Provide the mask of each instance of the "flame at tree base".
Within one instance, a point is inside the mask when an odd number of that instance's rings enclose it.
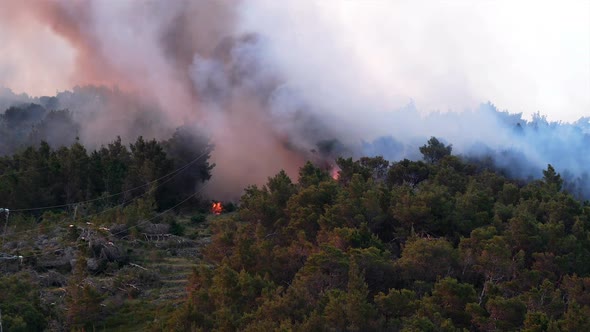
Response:
[[[222,202],[214,202],[212,205],[211,209],[211,213],[218,215],[222,213],[223,211],[223,207],[221,203]]]
[[[333,165],[330,170],[330,175],[332,178],[333,179],[337,181],[340,177],[340,168],[338,166],[334,165]]]

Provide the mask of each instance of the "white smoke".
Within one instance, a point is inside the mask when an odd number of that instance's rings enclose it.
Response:
[[[313,1],[276,1],[254,0],[242,3],[239,29],[243,31],[255,31],[264,37],[266,50],[261,55],[269,65],[278,69],[293,87],[310,99],[341,116],[356,117],[367,111],[389,111],[398,109],[412,102],[421,113],[472,110],[488,100],[514,113],[524,113],[527,120],[538,111],[548,116],[549,120],[574,121],[590,112],[590,3],[585,1],[491,1],[481,2],[463,1],[339,1],[335,0]]]
[[[588,171],[589,140],[586,121],[580,120],[575,124],[550,122],[556,120],[572,122],[590,113],[590,3],[581,1],[549,2],[540,1],[522,2],[495,1],[475,4],[467,1],[441,2],[332,1],[304,2],[289,1],[280,3],[262,0],[245,2],[241,9],[240,30],[257,32],[262,40],[261,60],[277,70],[284,80],[284,89],[295,92],[297,101],[303,100],[317,119],[331,123],[337,135],[351,145],[362,140],[360,154],[383,154],[395,158],[418,158],[417,149],[432,135],[452,144],[458,154],[493,154],[500,166],[507,166],[512,158],[522,159],[522,165],[512,165],[519,176],[538,176],[548,163],[579,176]],[[501,113],[492,105],[480,105],[489,100],[515,114]],[[549,116],[543,119],[537,112]],[[522,131],[514,130],[520,124]]]

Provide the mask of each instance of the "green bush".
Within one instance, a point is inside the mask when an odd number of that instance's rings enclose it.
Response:
[[[184,233],[185,227],[177,222],[176,220],[172,220],[170,223],[170,233],[174,235],[180,236],[184,235]]]
[[[202,223],[206,221],[206,214],[202,213],[198,213],[198,214],[192,216],[190,220],[192,224],[198,224]]]

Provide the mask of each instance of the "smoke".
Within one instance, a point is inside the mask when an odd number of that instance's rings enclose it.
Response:
[[[93,1],[89,2],[52,0],[48,1],[36,0],[24,2],[0,2],[2,38],[15,45],[14,54],[37,50],[38,45],[48,43],[60,49],[53,58],[46,59],[38,53],[22,60],[11,54],[1,54],[0,84],[24,91],[39,91],[43,94],[51,94],[52,89],[67,88],[64,92],[58,93],[52,106],[58,109],[71,109],[73,118],[80,124],[80,139],[85,145],[95,146],[113,139],[118,135],[130,141],[140,134],[149,137],[168,138],[176,127],[187,124],[210,135],[216,147],[212,159],[218,166],[214,171],[214,183],[209,186],[215,194],[236,195],[245,184],[264,182],[269,175],[285,168],[294,174],[304,159],[299,148],[290,144],[287,135],[275,130],[268,115],[267,101],[277,83],[261,68],[257,68],[252,53],[257,41],[244,34],[235,34],[236,13],[234,1]],[[32,65],[55,70],[40,70],[36,75],[52,77],[55,81],[33,84],[36,69]],[[39,100],[11,95],[6,104]],[[21,78],[22,72],[34,77]],[[67,53],[68,57],[60,57],[59,52]],[[51,36],[48,42],[42,42],[46,36]]]
[[[420,113],[451,110],[457,112],[477,108],[479,104],[488,100],[515,113],[524,113],[528,119],[537,111],[547,114],[550,120],[574,121],[587,113],[590,106],[590,3],[572,0],[557,3],[550,1],[495,1],[476,4],[470,1],[413,1],[409,2],[365,1],[294,1],[280,2],[253,0],[244,3],[240,15],[239,31],[260,31],[266,39],[263,56],[266,62],[287,77],[289,83],[317,105],[333,110],[341,117],[347,114],[356,117],[360,111],[353,113],[350,109],[381,111],[397,110],[413,101]]]
[[[590,90],[590,4],[573,1],[558,3],[539,1],[518,3],[499,1],[476,5],[466,2],[400,2],[393,4],[381,1],[323,1],[314,3],[253,1],[241,11],[240,31],[264,31],[265,41],[259,56],[286,79],[283,89],[290,90],[312,107],[309,111],[319,119],[329,122],[336,136],[354,149],[357,155],[383,155],[389,159],[420,158],[418,148],[431,136],[436,136],[453,145],[456,153],[479,158],[492,156],[497,167],[504,169],[509,176],[538,178],[549,163],[568,175],[570,181],[584,182],[590,172],[590,137],[589,124]],[[492,104],[480,104],[488,100],[510,107],[512,114],[501,112]],[[590,198],[587,180],[585,188],[579,189]]]
[[[564,32],[555,33],[543,15],[530,15],[529,25],[514,26],[521,18],[505,12],[506,4],[481,6],[401,3],[393,5],[378,1],[275,2],[271,1],[113,1],[28,0],[0,2],[0,85],[36,95],[55,95],[55,99],[40,99],[0,91],[0,107],[26,102],[37,102],[51,109],[69,109],[79,126],[79,137],[85,145],[96,146],[120,136],[129,141],[139,135],[167,139],[178,126],[188,126],[211,135],[215,148],[212,158],[216,164],[210,193],[226,197],[235,196],[246,184],[261,183],[282,168],[293,176],[305,159],[318,158],[318,143],[337,139],[352,155],[381,154],[393,159],[418,157],[416,148],[432,135],[443,139],[464,155],[493,155],[499,167],[515,166],[514,176],[530,176],[550,162],[579,178],[588,171],[588,119],[562,125],[531,115],[538,109],[572,122],[590,108],[587,92],[590,88],[590,45],[576,45],[577,52],[567,52],[575,42],[567,32],[583,29],[584,11],[538,5],[539,12],[567,19]],[[477,106],[488,99],[513,108],[517,115],[502,113],[489,105]],[[499,16],[508,24],[504,27],[491,26]],[[527,13],[525,6],[514,9],[518,13]],[[544,39],[531,38],[541,30]],[[547,50],[546,54],[530,53],[537,49]]]

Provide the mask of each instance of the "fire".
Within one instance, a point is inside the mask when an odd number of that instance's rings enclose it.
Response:
[[[338,166],[332,166],[330,173],[331,177],[335,180],[339,180],[340,176],[340,170]]]
[[[212,213],[216,215],[217,215],[221,214],[223,210],[223,206],[222,206],[221,202],[215,202],[212,204],[211,211]]]

